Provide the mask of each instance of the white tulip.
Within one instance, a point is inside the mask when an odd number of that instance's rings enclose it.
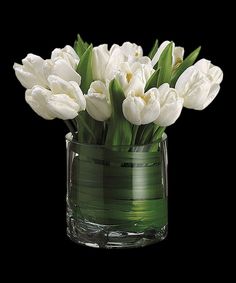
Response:
[[[194,64],[195,67],[204,74],[205,74],[212,83],[219,84],[222,82],[223,78],[223,73],[221,69],[217,66],[213,66],[215,65],[211,64],[211,61],[204,59],[202,59],[200,60]]]
[[[218,93],[220,89],[219,85],[222,80],[223,76],[222,70],[218,67],[211,65],[209,60],[202,59],[196,63],[192,66],[186,69],[181,75],[177,81],[175,87],[178,92],[180,96],[184,98],[184,107],[197,110],[202,110],[206,108],[214,99]]]
[[[48,77],[48,79],[52,93],[56,95],[60,94],[64,94],[71,99],[77,104],[76,109],[77,112],[79,112],[86,109],[86,101],[81,89],[77,83],[73,81],[70,81],[68,82],[64,80],[59,77],[52,75]]]
[[[80,85],[81,81],[81,77],[80,76],[72,66],[66,60],[59,57],[58,57],[53,60],[51,59],[45,60],[44,64],[43,66],[46,77],[49,77],[50,75],[54,75],[59,77],[66,81],[74,81]]]
[[[51,91],[42,87],[37,85],[30,89],[26,90],[26,95],[25,97],[27,102],[36,113],[43,118],[48,120],[56,118],[66,120],[75,118],[78,114],[79,111],[85,110],[86,102],[82,92],[79,87],[77,83],[72,81],[71,82],[67,82],[60,78],[52,75],[53,76],[49,76],[48,80],[50,84]]]
[[[159,94],[158,92],[158,97],[160,104],[160,114],[156,120],[153,122],[156,124],[163,127],[166,127],[174,123],[180,115],[181,112],[183,107],[183,103],[184,99],[180,97],[175,89],[169,87],[169,84],[165,83],[158,88]]]
[[[22,61],[23,65],[18,64],[14,62],[13,68],[14,68],[17,79],[19,80],[23,87],[27,88],[31,88],[35,85],[39,85],[44,87],[48,87],[48,83],[43,71],[43,66],[44,60],[39,56],[32,54],[28,54]]]
[[[109,52],[107,44],[104,44],[94,48],[93,47],[92,65],[93,77],[95,80],[99,80],[104,82],[105,83],[106,83],[112,80],[115,76],[119,69],[120,64],[125,61],[124,60],[124,56],[121,50],[121,47],[117,45],[113,45],[110,50]]]
[[[110,54],[108,50],[108,46],[107,44],[103,44],[96,47],[94,47],[92,53],[92,67],[94,81],[95,80],[105,81],[105,72],[110,56]]]
[[[136,44],[128,42],[126,42],[121,46],[121,50],[124,55],[126,59],[126,61],[130,60],[132,61],[137,59],[143,56],[143,51],[141,46],[139,46]]]
[[[103,82],[99,81],[95,81],[91,83],[91,84],[87,95],[85,95],[86,101],[86,109],[90,116],[99,121],[104,121],[110,118],[111,114],[111,107],[109,97],[109,91],[107,87]]]
[[[65,47],[61,49],[59,48],[54,49],[51,54],[51,60],[54,61],[58,59],[59,58],[63,59],[74,69],[76,69],[79,62],[79,58],[77,54],[73,48],[71,46],[67,45]]]
[[[51,91],[48,90],[41,86],[37,85],[36,85],[31,89],[27,89],[25,95],[26,102],[30,105],[33,110],[40,116],[45,119],[50,120],[55,118],[53,114],[48,108],[47,106],[47,102],[50,98],[52,95]]]
[[[111,81],[116,75],[120,68],[120,64],[125,61],[125,58],[123,53],[122,52],[121,47],[117,45],[113,45],[109,51],[110,55],[105,71],[104,77],[104,81],[107,83]]]
[[[183,61],[184,52],[184,48],[180,47],[175,47],[175,43],[173,41],[172,54],[172,66],[174,66],[178,64]],[[162,53],[166,47],[170,42],[171,41],[164,41],[159,47],[157,51],[152,60],[152,65],[155,66],[157,62],[158,62],[160,57]]]
[[[141,57],[138,61],[132,62],[124,62],[120,64],[120,67],[116,77],[119,81],[124,91],[125,95],[132,89],[133,81],[137,78],[145,85],[147,81],[150,77],[153,74],[154,70],[152,66],[150,58],[146,57]]]
[[[160,105],[158,99],[158,92],[157,88],[153,88],[144,93],[144,84],[136,80],[134,87],[128,94],[122,105],[124,115],[127,120],[133,124],[138,125],[144,124],[148,124],[156,120],[159,115],[160,111]]]

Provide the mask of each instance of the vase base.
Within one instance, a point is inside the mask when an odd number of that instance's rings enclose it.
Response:
[[[168,229],[168,225],[166,225],[160,229],[156,229],[151,227],[141,232],[130,232],[128,228],[125,229],[124,225],[122,225],[122,232],[121,230],[121,226],[117,225],[104,225],[93,223],[87,221],[81,220],[76,220],[72,218],[68,219],[67,235],[73,242],[95,248],[115,249],[130,248],[135,248],[142,247],[156,243],[161,241],[165,239],[167,235]]]

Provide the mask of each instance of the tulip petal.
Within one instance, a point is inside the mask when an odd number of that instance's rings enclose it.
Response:
[[[104,95],[99,94],[97,95],[85,95],[86,101],[86,109],[90,116],[94,118],[95,120],[100,121],[104,121],[110,118],[111,114],[111,105],[109,105],[106,99],[106,96]]]
[[[73,81],[68,82],[72,85],[73,89],[73,91],[70,96],[75,99],[75,100],[78,104],[80,107],[79,111],[85,110],[86,106],[86,101],[82,91],[77,83]]]
[[[59,58],[66,60],[67,63],[75,70],[79,62],[79,58],[75,51],[71,46],[67,45],[62,49],[58,48],[57,48],[52,51],[51,58],[54,62],[55,61]]]
[[[222,70],[218,67],[211,64],[211,67],[208,73],[208,78],[209,76],[211,80],[216,84],[220,84],[222,82],[223,78],[223,74]]]
[[[53,95],[48,99],[47,106],[48,108],[54,115],[56,117],[63,120],[73,119],[74,118],[78,115],[79,109],[80,108],[78,104],[66,94],[55,94],[57,95]]]
[[[127,59],[131,59],[131,60],[139,58],[143,56],[143,52],[142,47],[130,42],[125,42],[121,47],[122,54],[123,53],[126,57]]]
[[[192,82],[197,75],[200,75],[199,71],[193,66],[192,66],[188,68],[181,74],[176,83],[175,88],[178,92],[180,96],[184,96],[186,93],[190,83]]]
[[[67,64],[65,60],[61,59],[60,59],[55,62],[52,74],[56,75],[62,78],[67,81],[74,81],[78,83],[80,86],[81,80],[81,78],[79,74],[71,67]]]
[[[141,120],[141,112],[144,106],[145,106],[144,102],[141,98],[137,97],[129,96],[123,101],[122,108],[124,116],[127,120],[133,124],[137,125],[141,125],[142,121]]]
[[[156,124],[160,126],[165,127],[172,125],[177,120],[181,113],[183,106],[183,99],[181,98],[175,102],[170,103],[165,105],[161,107],[160,115],[158,117],[155,121],[155,125]]]
[[[209,93],[206,100],[206,101],[202,104],[203,105],[196,110],[202,110],[204,109],[214,100],[218,93],[220,89],[220,85],[216,84],[213,84],[210,89]]]
[[[51,91],[48,90],[40,86],[35,85],[32,89],[27,89],[25,93],[25,97],[26,101],[36,113],[40,116],[45,119],[50,120],[54,119],[55,117],[47,107],[47,101],[48,99],[51,95]]]
[[[208,82],[210,81],[203,80],[199,80],[199,81],[195,83],[194,87],[190,88],[187,94],[184,98],[184,106],[187,108],[198,110],[202,110],[204,104],[207,99],[209,91],[211,87],[211,84]]]
[[[23,87],[28,88],[26,89],[31,89],[33,86],[38,84],[37,78],[31,73],[27,71],[25,71],[25,69],[22,65],[15,63],[13,66],[17,79],[19,80]]]
[[[52,75],[48,77],[48,78],[52,92],[55,94],[65,94],[67,95],[76,102],[79,106],[79,111],[84,110],[85,110],[86,104],[86,102],[83,94],[78,84],[77,83],[72,81],[68,82],[64,80],[57,76]]]
[[[109,56],[108,46],[107,44],[103,44],[93,48],[92,61],[93,80],[99,80],[104,81],[105,79],[104,74],[105,76],[105,71],[109,58],[110,54]]]
[[[211,63],[210,61],[205,59],[200,59],[202,60],[197,61],[194,65],[198,70],[205,74],[207,74],[210,67]]]

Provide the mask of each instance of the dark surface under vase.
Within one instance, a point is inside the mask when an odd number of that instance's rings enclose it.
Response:
[[[92,247],[107,248],[126,248],[141,247],[161,241],[166,237],[168,227],[167,218],[167,144],[165,133],[161,141],[149,145],[141,146],[116,146],[108,149],[104,146],[80,144],[72,140],[72,136],[69,133],[66,138],[67,144],[67,234],[72,241]]]

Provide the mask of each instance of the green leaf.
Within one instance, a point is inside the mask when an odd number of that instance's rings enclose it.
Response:
[[[145,92],[154,87],[157,87],[158,78],[160,70],[161,69],[157,69],[151,76],[147,82],[145,88]]]
[[[115,79],[113,79],[110,83],[109,87],[110,97],[112,109],[112,114],[113,118],[119,118],[123,119],[124,118],[122,108],[122,104],[125,97],[124,93],[121,87],[119,82]]]
[[[177,69],[175,71],[172,76],[171,83],[171,87],[174,87],[176,83],[176,82],[182,73],[189,67],[194,63],[198,56],[200,52],[201,48],[202,47],[198,47],[198,48],[194,50],[191,54],[187,56]]]
[[[77,72],[80,74],[81,78],[81,83],[80,87],[83,92],[83,93],[87,93],[88,90],[90,85],[93,80],[92,71],[92,51],[93,47],[94,46],[90,45],[85,52],[81,58],[77,68]]]
[[[102,144],[103,131],[104,127],[103,128],[103,123],[95,120],[85,111],[81,111],[76,118],[77,125],[78,131],[78,140],[80,143],[93,144]]]
[[[158,85],[158,87],[164,83],[170,83],[172,70],[172,52],[173,44],[171,41],[166,47],[161,54],[160,58],[158,62],[158,67],[160,70],[158,81],[157,87]]]
[[[158,49],[158,40],[156,39],[154,44],[149,54],[148,55],[149,58],[152,59],[153,59],[153,58],[156,53]]]
[[[84,42],[85,51],[89,46],[90,45],[86,42]]]
[[[122,145],[130,145],[132,141],[132,124],[128,122],[125,118],[123,114],[122,108],[122,104],[125,97],[124,93],[119,83],[116,79],[113,79],[110,83],[109,88],[111,105],[112,109],[112,114],[110,119],[108,122],[108,128],[107,135],[105,143],[107,146]]]
[[[86,44],[78,33],[77,38],[77,39],[74,44],[74,48],[79,57],[81,58],[82,56],[85,52],[89,45],[88,44],[87,42]]]
[[[152,138],[151,142],[154,142],[161,138],[166,128],[167,127],[157,127],[157,128]]]

